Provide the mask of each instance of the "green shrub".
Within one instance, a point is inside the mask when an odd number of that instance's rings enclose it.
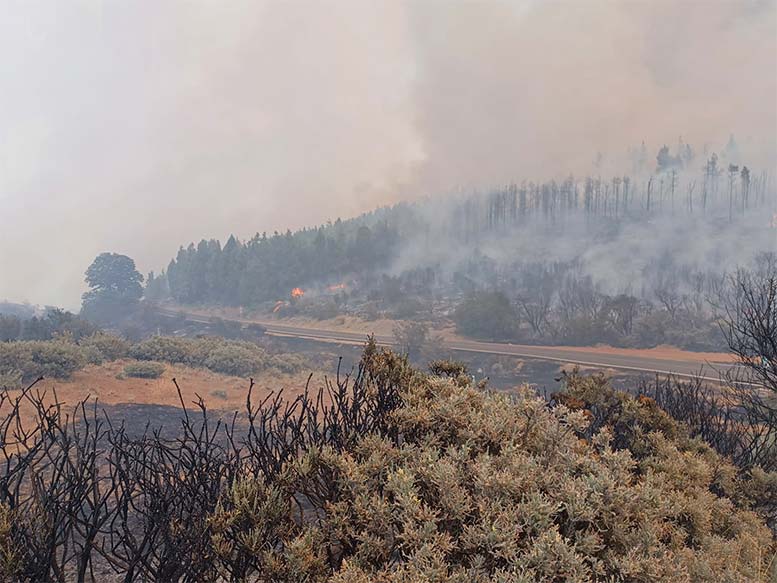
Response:
[[[296,354],[283,354],[272,356],[269,362],[270,366],[282,373],[289,374],[293,374],[299,372],[305,368],[308,364],[307,360],[303,356]]]
[[[103,364],[106,360],[103,354],[96,347],[92,346],[81,346],[81,352],[87,364],[98,365]]]
[[[250,564],[258,580],[367,583],[472,582],[666,582],[768,581],[776,547],[764,521],[737,496],[751,481],[766,491],[777,481],[761,474],[746,483],[731,465],[699,441],[685,441],[681,430],[648,402],[621,395],[597,381],[582,389],[577,401],[551,407],[527,389],[512,397],[475,390],[460,379],[402,376],[404,405],[392,413],[392,430],[400,439],[364,434],[355,445],[339,452],[330,447],[312,448],[290,463],[276,483],[241,478],[226,492],[209,519],[219,568]],[[615,431],[628,420],[639,422],[645,432],[636,452],[615,446]],[[577,406],[584,398],[598,402],[612,418],[591,433],[592,413]],[[304,492],[312,521],[302,527],[295,518],[294,494]],[[380,355],[365,355],[371,364],[369,374],[381,376]],[[254,556],[247,542],[264,551]]]
[[[135,359],[161,361],[195,367],[203,367],[218,373],[244,377],[257,374],[272,366],[284,372],[297,372],[304,364],[304,359],[291,355],[270,357],[264,349],[256,344],[249,342],[214,337],[196,338],[153,337],[131,347],[128,354]]]
[[[228,394],[226,390],[220,389],[216,389],[218,390],[214,390],[210,391],[210,395],[220,399],[225,400],[228,398]]]
[[[429,310],[429,306],[423,302],[415,298],[407,298],[398,302],[392,311],[393,311],[393,317],[397,319],[408,319],[417,316],[420,312]]]
[[[453,316],[458,331],[465,335],[478,338],[508,340],[516,337],[519,321],[515,310],[506,296],[500,292],[477,292],[466,298],[456,309]]]
[[[150,360],[163,361],[171,363],[188,363],[189,359],[190,347],[191,341],[182,338],[170,337],[156,336],[151,338],[144,340],[132,346],[129,351],[129,357],[139,360]]]
[[[8,370],[8,371],[0,373],[0,390],[11,390],[20,388],[22,385],[22,378],[23,376],[21,372],[17,370]]]
[[[330,299],[320,301],[312,301],[304,305],[301,310],[303,314],[319,320],[323,320],[335,318],[340,313],[338,307],[334,301]]]
[[[164,373],[165,367],[163,364],[155,362],[139,362],[137,363],[130,363],[124,367],[124,373],[127,377],[155,379],[160,377]]]
[[[236,376],[249,376],[260,372],[268,366],[268,360],[265,352],[257,347],[251,348],[237,344],[224,344],[214,349],[205,360],[203,366],[215,372]]]
[[[306,364],[306,360],[298,355],[288,354],[270,356],[265,349],[252,342],[232,340],[217,337],[197,338],[153,337],[133,345],[118,337],[101,333],[84,338],[79,345],[63,339],[51,341],[23,341],[0,343],[0,375],[22,376],[22,380],[30,380],[39,376],[67,378],[75,371],[89,363],[98,365],[104,362],[127,357],[142,361],[164,362],[206,368],[218,373],[245,377],[257,374],[271,367],[285,373],[299,372]]]
[[[649,434],[658,432],[682,444],[686,444],[688,440],[686,429],[657,406],[654,400],[644,397],[637,398],[611,387],[602,373],[586,376],[580,375],[576,370],[571,373],[563,373],[564,391],[553,395],[558,402],[575,409],[586,410],[591,417],[592,422],[588,430],[591,434],[606,426],[612,431],[615,446],[620,449],[628,449],[636,455],[642,454],[649,445]]]
[[[120,337],[105,333],[97,333],[81,340],[80,344],[83,348],[93,351],[89,354],[94,354],[95,352],[101,356],[101,362],[118,360],[127,356],[130,349],[130,343]]]
[[[17,371],[26,379],[32,379],[40,376],[60,378],[68,378],[73,372],[82,368],[86,363],[86,359],[80,347],[70,342],[62,341],[21,341],[23,342],[0,343],[0,373],[5,373]]]

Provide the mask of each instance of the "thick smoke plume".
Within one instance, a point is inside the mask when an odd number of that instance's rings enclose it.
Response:
[[[337,2],[147,2],[126,3],[18,3],[6,5],[0,24],[0,203],[2,227],[0,298],[78,306],[83,271],[97,253],[107,250],[130,254],[143,270],[162,268],[180,245],[198,239],[298,227],[356,213],[376,205],[443,192],[591,172],[627,173],[627,148],[645,143],[652,157],[664,142],[674,145],[679,137],[712,153],[734,133],[748,165],[773,171],[777,152],[777,14],[775,0],[697,2],[581,0],[456,3],[342,0]]]

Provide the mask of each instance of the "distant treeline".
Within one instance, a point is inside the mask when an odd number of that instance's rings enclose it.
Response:
[[[21,340],[48,340],[60,336],[69,336],[77,341],[98,331],[97,327],[92,323],[72,313],[58,309],[51,309],[43,316],[34,316],[28,317],[13,315],[6,315],[0,314],[0,342],[5,342]]]
[[[353,220],[335,222],[320,227],[292,232],[257,235],[248,241],[242,243],[232,235],[223,247],[217,240],[204,241],[180,250],[161,276],[149,275],[146,291],[146,299],[158,299],[168,292],[177,301],[183,303],[217,303],[229,305],[246,305],[287,297],[292,288],[310,282],[385,266],[393,256],[401,235],[405,207],[399,206],[376,211]]]

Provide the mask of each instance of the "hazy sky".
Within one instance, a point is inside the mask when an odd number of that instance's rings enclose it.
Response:
[[[662,142],[723,143],[733,131],[755,166],[774,168],[777,137],[777,0],[596,0],[475,2],[371,0],[244,2],[134,0],[130,2],[1,1],[0,15],[0,298],[78,307],[84,271],[97,252],[114,251],[131,255],[143,272],[164,267],[180,245],[202,238],[249,237],[258,231],[283,230],[355,214],[379,204],[460,187],[485,187],[516,179],[585,172],[599,150],[613,167],[626,148],[646,140],[652,153]]]

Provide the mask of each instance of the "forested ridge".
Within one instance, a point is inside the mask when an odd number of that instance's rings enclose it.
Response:
[[[768,228],[769,212],[775,210],[775,194],[772,179],[764,172],[751,171],[746,165],[725,164],[714,154],[698,169],[686,144],[673,156],[665,146],[658,152],[656,172],[606,178],[599,176],[508,185],[487,193],[433,198],[413,204],[405,203],[382,208],[358,217],[286,233],[258,234],[245,242],[232,235],[223,245],[217,240],[204,240],[180,249],[163,274],[150,277],[146,294],[155,299],[167,293],[177,302],[247,305],[286,298],[291,288],[317,282],[336,281],[346,274],[361,275],[390,269],[392,276],[422,268],[437,270],[435,276],[470,275],[466,262],[505,264],[536,259],[537,251],[524,244],[508,257],[489,251],[489,245],[504,243],[509,252],[511,239],[526,233],[584,245],[603,240],[617,242],[620,236],[639,229],[651,229],[658,237],[663,224],[674,229],[705,229],[701,236],[752,226],[756,232]],[[748,225],[756,212],[764,224]],[[545,264],[554,261],[553,253],[548,251]],[[635,166],[645,163],[637,152]],[[576,255],[567,253],[567,262]]]
[[[377,210],[352,220],[338,220],[315,228],[283,233],[258,234],[244,243],[231,235],[223,246],[216,240],[204,240],[180,249],[175,259],[171,261],[161,280],[153,275],[149,278],[148,290],[152,297],[165,291],[164,286],[168,284],[171,297],[182,303],[221,303],[229,305],[246,305],[287,296],[291,288],[313,281],[333,279],[345,273],[374,269],[388,264],[402,235],[403,217],[408,215],[408,205],[398,205],[393,207]]]

